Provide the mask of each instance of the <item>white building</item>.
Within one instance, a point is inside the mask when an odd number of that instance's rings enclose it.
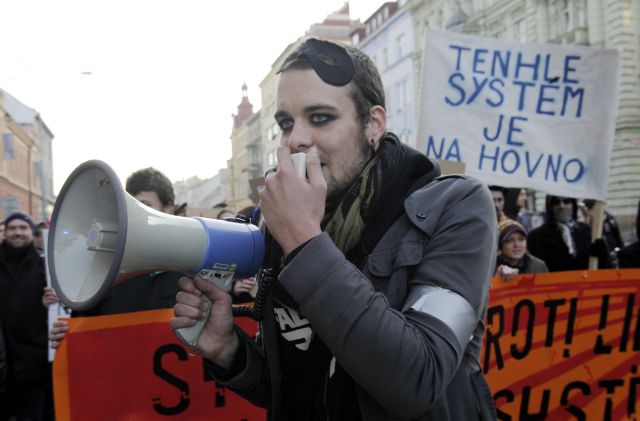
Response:
[[[414,52],[415,48],[413,24],[410,12],[407,8],[400,5],[406,2],[386,2],[364,22],[364,28],[355,31],[352,35],[352,43],[366,53],[374,61],[382,79],[385,90],[388,129],[397,135],[405,143],[413,147],[416,143],[415,134],[416,99],[415,92]]]

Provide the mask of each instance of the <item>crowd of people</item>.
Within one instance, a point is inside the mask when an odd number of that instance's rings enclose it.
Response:
[[[594,200],[579,201],[575,198],[547,195],[545,199],[545,213],[538,215],[528,209],[527,200],[527,193],[525,189],[509,189],[499,186],[490,186],[499,225],[498,234],[498,253],[495,274],[508,281],[518,274],[525,274],[588,269],[590,258],[597,259],[599,269],[640,267],[639,241],[625,246],[615,217],[605,210],[603,217],[602,238],[592,239],[592,210],[594,206]],[[506,210],[509,196],[517,198],[508,215]],[[636,220],[636,232],[640,240],[640,229]],[[637,208],[640,215],[640,201]]]
[[[238,219],[263,226],[266,248],[263,270],[275,275],[262,307],[266,315],[255,338],[234,327],[231,304],[255,299],[256,278],[235,280],[231,295],[198,277],[189,278],[178,272],[159,272],[141,275],[112,287],[104,299],[88,311],[72,313],[75,318],[173,307],[172,329],[186,328],[204,319],[204,329],[190,351],[204,357],[207,375],[266,410],[269,420],[345,419],[350,420],[427,419],[450,420],[496,419],[494,403],[479,362],[490,283],[494,274],[508,281],[520,274],[587,269],[591,256],[598,259],[600,267],[640,267],[640,241],[624,246],[614,216],[606,215],[602,239],[592,240],[589,222],[591,201],[548,195],[543,215],[530,211],[526,190],[487,185],[464,175],[441,176],[438,166],[424,155],[404,145],[387,128],[384,89],[374,63],[358,49],[310,38],[286,58],[279,72],[275,118],[282,131],[277,170],[267,172],[259,206],[235,212],[223,208],[217,217]],[[6,216],[0,254],[0,421],[53,420],[51,368],[47,361],[48,340],[55,349],[68,334],[68,323],[61,318],[47,333],[47,306],[58,301],[55,291],[47,287],[40,238],[44,225],[35,225],[29,215],[19,211]],[[161,212],[185,214],[185,205],[176,207],[170,181],[156,169],[148,168],[133,173],[126,181],[127,192],[146,205]],[[306,152],[306,179],[296,173],[289,157],[295,152]]]

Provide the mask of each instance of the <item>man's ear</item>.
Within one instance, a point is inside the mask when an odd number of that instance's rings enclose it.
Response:
[[[386,124],[387,122],[386,111],[381,105],[375,105],[370,110],[370,118],[365,131],[367,137],[367,141],[374,150],[377,150],[380,142],[386,131]]]

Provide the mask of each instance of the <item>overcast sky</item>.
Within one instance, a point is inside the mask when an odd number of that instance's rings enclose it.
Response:
[[[342,6],[344,0],[238,0],[224,1],[202,0],[18,0],[0,0],[2,57],[0,68],[0,87],[39,112],[54,135],[54,189],[57,193],[72,170],[87,159],[101,159],[113,167],[123,182],[127,175],[140,168],[154,166],[175,181],[196,175],[204,178],[214,176],[230,157],[231,115],[241,99],[241,85],[246,82],[255,111],[261,106],[259,85],[282,50],[314,24]],[[351,0],[351,17],[363,21],[382,4],[382,0]]]

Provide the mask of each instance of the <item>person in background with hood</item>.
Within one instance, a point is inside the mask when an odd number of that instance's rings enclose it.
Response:
[[[543,260],[551,272],[588,269],[589,264],[591,237],[591,228],[587,224],[577,221],[577,200],[572,198],[548,195],[546,199],[546,222],[541,226],[531,231],[528,237],[528,246],[530,253]]]
[[[638,212],[636,218],[636,232],[638,241],[635,242],[625,247],[621,248],[618,252],[618,262],[620,268],[640,268],[640,200],[638,206]]]
[[[514,220],[508,219],[499,224],[498,245],[498,252],[496,264],[496,274],[506,281],[520,274],[544,273],[549,271],[545,263],[540,259],[528,252],[527,241],[527,234],[525,228],[518,222]]]

